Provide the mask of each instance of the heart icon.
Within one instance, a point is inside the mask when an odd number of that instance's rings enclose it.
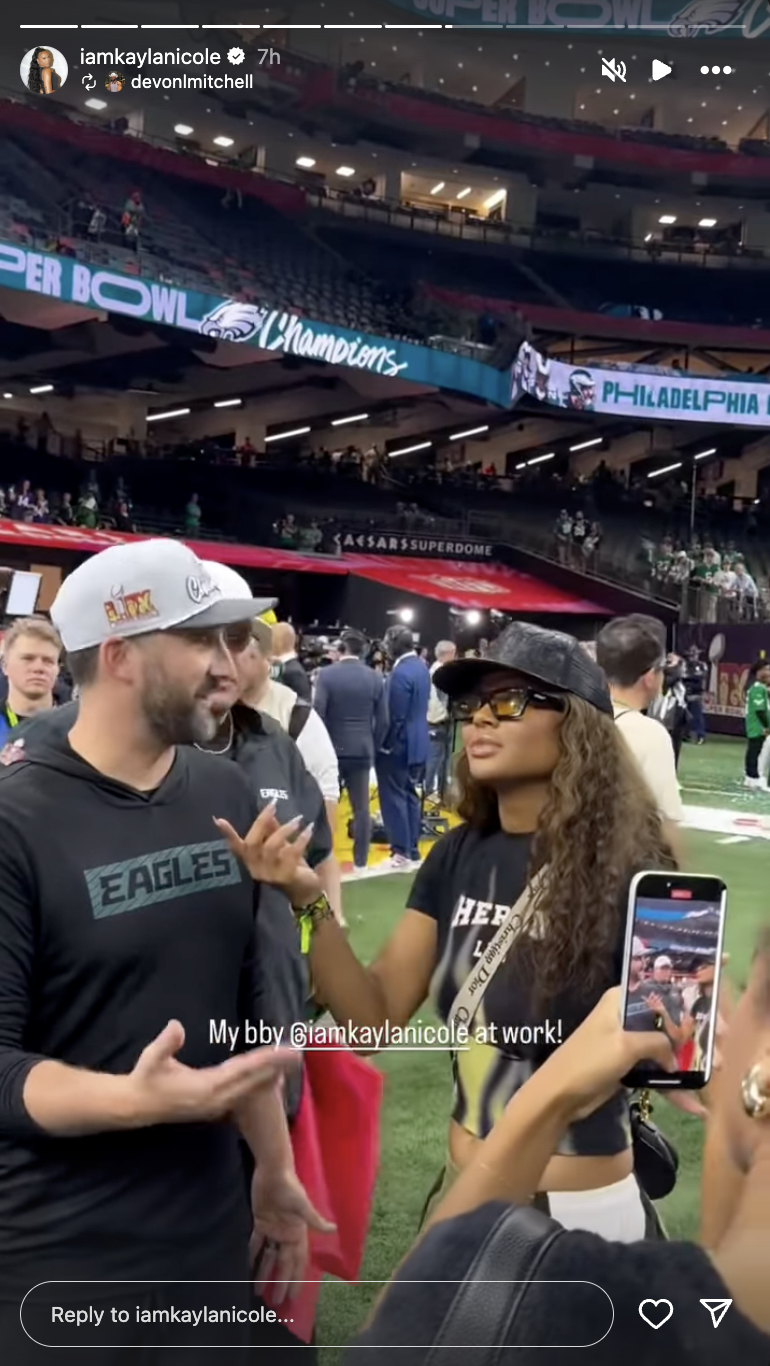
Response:
[[[674,1311],[672,1303],[665,1299],[656,1300],[646,1299],[639,1304],[639,1314],[647,1324],[656,1330],[663,1326],[672,1316]]]

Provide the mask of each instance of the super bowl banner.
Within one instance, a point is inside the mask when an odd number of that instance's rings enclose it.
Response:
[[[710,729],[719,733],[743,735],[746,706],[746,692],[750,666],[761,658],[767,658],[770,651],[770,626],[762,624],[734,625],[714,625],[699,624],[677,627],[676,651],[684,656],[692,646],[697,646],[708,669],[704,697],[704,709],[710,718]]]
[[[447,26],[467,25],[493,28],[587,30],[610,34],[624,29],[632,31],[651,30],[673,39],[716,36],[756,39],[770,28],[770,18],[766,0],[696,0],[683,4],[673,0],[391,0],[395,5],[427,20],[444,20]]]
[[[510,401],[513,405],[526,396],[546,405],[578,411],[633,417],[767,427],[770,419],[770,382],[732,377],[692,377],[683,372],[658,370],[653,367],[574,366],[546,358],[525,341],[520,348],[512,368]]]
[[[369,334],[357,333],[320,320],[313,320],[270,305],[214,297],[207,294],[9,243],[0,242],[0,286],[43,296],[92,309],[174,327],[222,341],[248,344],[264,351],[288,354],[444,389],[468,393],[504,407],[508,402],[507,373],[477,360],[450,352]]]

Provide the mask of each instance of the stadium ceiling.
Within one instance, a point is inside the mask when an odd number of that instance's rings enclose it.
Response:
[[[485,442],[504,437],[506,450],[523,461],[555,451],[554,460],[564,466],[579,443],[602,437],[604,451],[617,441],[645,430],[649,435],[649,458],[639,450],[634,455],[634,468],[643,474],[658,461],[661,448],[685,460],[690,452],[716,445],[722,457],[737,456],[761,435],[757,429],[735,429],[701,424],[621,421],[553,409],[545,413],[530,400],[507,412],[456,394],[343,367],[325,365],[245,347],[123,317],[99,315],[77,307],[0,289],[0,401],[7,412],[33,416],[44,410],[51,397],[71,403],[73,427],[109,410],[122,395],[136,394],[151,415],[180,408],[212,415],[212,435],[222,430],[218,406],[254,407],[259,425],[271,432],[299,424],[315,431],[334,430],[342,443],[366,444],[367,425],[392,434],[388,444],[403,445],[429,438],[436,449],[457,433],[487,428],[472,446],[473,459],[483,459]],[[670,364],[675,357],[667,351],[620,353],[616,343],[605,349],[618,358]],[[332,428],[334,422],[366,412],[368,423]],[[170,440],[185,441],[185,419],[167,428]],[[580,360],[580,350],[565,339],[563,356]],[[556,338],[550,353],[560,354]]]

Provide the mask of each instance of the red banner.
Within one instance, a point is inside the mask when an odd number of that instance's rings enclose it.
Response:
[[[533,613],[543,612],[606,615],[606,609],[523,574],[504,567],[486,564],[388,556],[345,554],[334,558],[275,548],[185,538],[185,542],[202,560],[215,560],[238,568],[339,575],[352,573],[397,589],[442,601],[457,607]],[[39,553],[46,550],[69,551],[80,556],[96,553],[110,546],[153,538],[125,533],[23,523],[0,518],[0,545],[14,545]]]
[[[505,567],[478,563],[439,561],[404,557],[345,554],[342,560],[352,573],[409,593],[431,598],[459,607],[525,613],[558,613],[607,615],[606,610],[592,602],[575,597],[555,587]]]
[[[327,558],[278,549],[202,540],[188,540],[184,541],[202,559],[212,559],[238,567],[335,574],[347,574],[348,567],[341,558]],[[37,551],[48,549],[60,551],[64,550],[83,555],[99,552],[111,545],[151,539],[147,536],[136,536],[131,534],[47,525],[21,523],[0,518],[0,544],[14,545]]]

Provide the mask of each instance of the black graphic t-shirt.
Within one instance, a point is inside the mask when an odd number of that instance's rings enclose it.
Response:
[[[581,1023],[606,989],[621,982],[625,906],[618,906],[617,950],[605,981],[589,993],[563,992],[543,1010],[536,1009],[531,990],[531,954],[537,952],[536,934],[520,936],[488,986],[470,1031],[487,1030],[487,1041],[474,1040],[454,1055],[455,1102],[452,1118],[477,1137],[487,1136],[514,1094],[553,1050]],[[532,837],[496,832],[487,836],[463,824],[438,841],[418,873],[409,896],[409,907],[436,920],[438,931],[438,956],[430,993],[440,1019],[447,1020],[457,995],[474,966],[525,889]],[[570,1126],[557,1150],[560,1155],[603,1156],[622,1151],[630,1144],[627,1100],[621,1094],[586,1119]]]

